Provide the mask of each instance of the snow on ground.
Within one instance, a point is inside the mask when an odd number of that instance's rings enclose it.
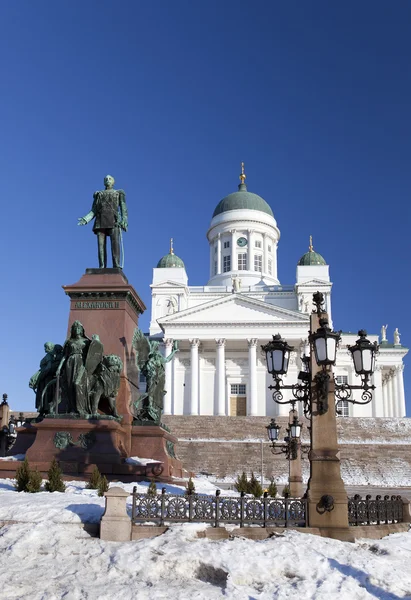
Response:
[[[197,536],[197,532],[208,526],[200,524],[173,525],[165,534],[156,538],[124,543],[105,542],[89,536],[79,525],[83,522],[98,522],[103,511],[104,501],[94,490],[86,490],[84,482],[70,482],[64,494],[43,492],[36,494],[16,493],[12,480],[0,480],[0,521],[17,520],[17,524],[5,524],[0,530],[0,600],[56,600],[62,598],[69,600],[135,600],[213,600],[219,598],[230,600],[306,599],[327,600],[336,598],[346,600],[411,598],[411,533],[395,534],[381,540],[359,540],[353,544],[285,530],[283,534],[258,542],[239,538],[215,542]],[[215,493],[215,487],[206,479],[195,479],[196,491],[200,493]],[[147,489],[148,484],[116,484],[131,492],[134,485],[142,492]],[[171,485],[164,486],[171,493],[184,493],[184,487]]]

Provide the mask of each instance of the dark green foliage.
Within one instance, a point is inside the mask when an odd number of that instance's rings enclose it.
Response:
[[[86,487],[89,489],[99,489],[100,480],[101,478],[101,474],[97,466],[95,466],[92,472],[88,483]]]
[[[284,498],[286,498],[290,497],[290,490],[289,485],[285,485],[287,486],[284,486],[282,494]]]
[[[29,465],[28,460],[25,458],[22,464],[17,468],[16,473],[16,480],[15,487],[18,492],[25,491],[29,482],[30,478],[30,473],[31,473]]]
[[[147,495],[152,496],[156,496],[157,492],[156,484],[154,480],[155,479],[151,479],[150,484],[147,490]]]
[[[50,466],[48,473],[48,480],[45,485],[46,491],[53,492],[57,491],[58,492],[65,492],[65,485],[62,478],[62,472],[56,459],[53,459]]]
[[[253,472],[252,471],[251,478],[249,484],[249,492],[247,492],[251,494],[256,498],[260,498],[263,494],[263,489],[259,481],[258,480],[255,476]]]
[[[268,487],[267,490],[269,496],[275,498],[277,495],[278,491],[277,486],[274,479],[272,478]]]
[[[186,488],[185,495],[189,496],[195,494],[195,488],[194,481],[193,483],[191,476],[186,486]]]
[[[103,497],[105,492],[108,491],[109,487],[109,485],[106,476],[102,475],[100,478],[99,484],[98,487],[98,496]]]
[[[246,475],[244,471],[240,477],[239,475],[235,484],[235,488],[238,492],[242,493],[240,492],[248,493],[248,489],[249,483]]]
[[[24,491],[31,493],[36,493],[40,491],[42,482],[42,475],[36,469],[30,471],[30,477],[25,490]]]
[[[16,473],[16,481],[15,486],[17,491],[21,492],[22,491],[26,492],[33,493],[39,492],[41,487],[42,481],[42,477],[40,473],[36,470],[31,470],[29,464],[26,458],[21,465],[17,468]]]

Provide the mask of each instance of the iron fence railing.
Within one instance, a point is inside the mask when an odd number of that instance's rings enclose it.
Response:
[[[381,495],[377,495],[375,499],[371,499],[370,494],[364,499],[358,494],[348,500],[348,510],[349,524],[355,526],[361,525],[384,524],[403,522],[403,504],[401,496],[393,495],[385,495],[383,499]]]
[[[134,487],[132,497],[132,520],[133,524],[148,522],[160,525],[170,522],[205,522],[217,527],[221,524],[256,525],[263,527],[306,527],[307,503],[306,499],[286,498],[272,498],[265,495],[260,499],[247,497],[243,494],[238,497],[221,496],[219,489],[214,496],[196,494],[190,495],[176,495],[166,494],[164,487],[160,495],[139,494]]]

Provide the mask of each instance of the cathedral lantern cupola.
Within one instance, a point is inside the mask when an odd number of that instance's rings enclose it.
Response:
[[[319,265],[323,266],[327,264],[325,260],[319,253],[315,252],[313,247],[312,236],[310,236],[309,250],[302,256],[298,263],[299,266],[310,266]]]
[[[267,202],[260,196],[248,190],[245,182],[246,178],[244,163],[241,163],[240,183],[236,192],[230,194],[222,199],[215,208],[207,235],[210,247],[210,278],[208,285],[231,286],[232,277],[241,277],[242,286],[265,285],[275,285],[279,283],[277,275],[277,245],[280,237],[280,233],[271,208]]]
[[[170,248],[169,253],[162,257],[157,264],[157,268],[181,268],[185,269],[185,265],[181,258],[180,258],[174,254],[173,243],[173,238],[171,238],[170,243]]]

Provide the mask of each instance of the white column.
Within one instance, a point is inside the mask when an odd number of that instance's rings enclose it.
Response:
[[[400,404],[399,402],[400,408],[400,416],[405,418],[406,414],[406,404],[405,400],[404,383],[403,376],[404,364],[400,365],[398,373],[399,382]]]
[[[236,262],[236,255],[235,240],[235,236],[236,230],[235,229],[231,230],[230,229],[231,237],[230,243],[231,245],[231,271],[237,270],[238,266]]]
[[[395,370],[391,368],[390,373],[390,378],[388,382],[389,383],[390,399],[390,417],[395,417],[395,398],[397,394],[397,392],[395,384]]]
[[[377,365],[374,372],[373,377],[373,383],[376,388],[373,392],[372,409],[372,417],[381,417],[385,416],[384,413],[383,399],[382,388],[382,369],[380,365]]]
[[[191,353],[190,352],[191,374],[191,394],[190,411],[190,415],[198,415],[198,392],[199,370],[198,350],[200,342],[199,339],[193,339],[189,340]]]
[[[256,339],[248,339],[248,350],[249,372],[249,411],[250,416],[257,416],[258,412],[257,393],[257,356],[256,352],[258,340]]]
[[[382,377],[382,401],[384,409],[383,417],[388,417],[388,408],[387,387],[387,377],[384,372],[384,374]]]
[[[217,349],[217,415],[222,416],[226,416],[225,380],[225,339],[216,339]]]
[[[268,250],[267,246],[269,241],[269,239],[266,233],[263,233],[263,265],[262,270],[263,268],[263,273],[268,274]]]
[[[221,238],[220,234],[218,234],[217,239],[217,274],[221,274],[222,267],[221,262],[222,264],[222,260],[221,255],[222,257],[221,248]]]
[[[216,254],[215,251],[215,244],[213,240],[210,244],[210,277],[211,279],[214,275],[214,263]]]
[[[272,259],[273,263],[272,264],[272,273],[274,278],[278,279],[277,268],[277,250],[278,244],[273,239],[272,248]]]
[[[254,243],[252,230],[248,230],[248,251],[247,255],[248,257],[247,266],[247,270],[252,271],[254,270],[254,252],[253,243]]]
[[[331,292],[326,292],[325,295],[326,307],[326,311],[328,315],[330,325],[329,325],[332,329],[333,325],[332,319],[331,300]]]
[[[164,406],[163,410],[164,414],[172,414],[172,367],[173,359],[165,364],[165,389],[166,393],[164,396]],[[173,346],[173,339],[164,339],[165,349],[165,359],[171,354]]]
[[[401,417],[405,416],[405,403],[403,381],[402,371],[403,369],[403,365],[399,365],[395,367],[396,398],[395,409],[395,417]]]

